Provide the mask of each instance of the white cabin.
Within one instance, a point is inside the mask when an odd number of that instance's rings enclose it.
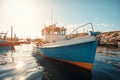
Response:
[[[51,24],[53,25],[50,25],[46,27],[42,30],[42,39],[45,41],[50,42],[54,42],[64,40],[65,38],[66,29],[63,27],[57,27],[56,24]]]

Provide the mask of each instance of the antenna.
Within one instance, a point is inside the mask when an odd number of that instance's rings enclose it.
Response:
[[[53,9],[51,7],[51,13],[50,20],[50,24],[53,24]]]
[[[11,42],[13,42],[13,26],[11,24]]]

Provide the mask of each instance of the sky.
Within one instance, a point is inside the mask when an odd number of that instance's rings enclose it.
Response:
[[[41,37],[41,28],[42,30],[45,26],[46,25],[50,24],[50,16],[52,15],[53,19],[52,17],[53,22],[51,23],[55,23],[59,25],[60,26],[64,26],[70,30],[72,31],[73,28],[77,27],[82,24],[90,22],[92,22],[95,30],[97,30],[101,32],[114,31],[119,31],[120,29],[120,0],[0,0],[0,32],[8,32],[8,37],[10,34],[10,29],[12,25],[13,27],[14,34],[15,32],[18,37],[24,38],[28,37],[32,38],[36,38]]]

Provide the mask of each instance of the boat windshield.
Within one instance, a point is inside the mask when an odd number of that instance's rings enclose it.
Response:
[[[53,27],[47,27],[43,30],[42,31],[42,35],[65,35],[66,29],[65,28]]]

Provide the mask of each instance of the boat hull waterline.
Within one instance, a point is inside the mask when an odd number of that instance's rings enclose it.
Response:
[[[43,63],[43,66],[50,68],[47,64],[47,63],[52,65],[54,69],[55,66],[56,67],[57,70],[56,71],[62,70],[65,71],[68,67],[71,69],[67,69],[71,71],[66,75],[71,75],[71,80],[74,79],[81,79],[81,78],[85,80],[92,80],[92,72],[91,74],[92,64],[93,64],[96,51],[97,44],[96,37],[94,36],[89,36],[87,37],[77,38],[75,39],[67,40],[59,42],[52,43],[48,44],[45,44],[40,47],[36,47],[37,51],[37,55],[43,58],[41,59],[43,60],[39,59],[41,60],[39,61],[44,61],[45,59],[45,63]],[[77,67],[75,71],[72,71],[73,66],[76,67]],[[73,75],[73,74],[77,74],[75,73],[80,74],[80,75],[78,76]],[[64,66],[64,70],[63,68],[61,64],[65,65]],[[77,72],[76,70],[80,70],[79,69],[81,70]],[[87,75],[87,79],[85,76],[85,75]],[[68,77],[66,76],[63,77],[66,79],[65,77]],[[82,75],[83,76],[79,76],[81,75]],[[58,65],[56,66],[54,65]],[[52,70],[51,72],[53,72]],[[84,79],[83,77],[84,76]]]

